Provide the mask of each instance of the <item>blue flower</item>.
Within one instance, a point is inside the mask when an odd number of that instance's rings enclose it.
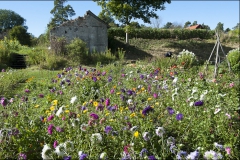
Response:
[[[178,121],[183,119],[183,114],[180,113],[176,115],[176,118]]]
[[[140,153],[140,155],[139,153],[140,157],[145,157],[142,155],[147,154],[147,152],[148,152],[146,148],[143,148]]]

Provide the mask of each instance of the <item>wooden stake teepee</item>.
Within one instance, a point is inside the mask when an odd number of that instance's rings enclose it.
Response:
[[[217,31],[215,29],[215,32],[217,39],[214,47],[211,53],[206,65],[205,72],[206,74],[206,70],[207,72],[209,62],[215,49],[217,46],[216,52],[215,65],[214,74],[214,78],[216,78],[218,71],[218,66],[220,63],[219,50],[219,46],[220,46],[223,53],[226,58],[226,55],[224,51],[220,42],[219,36]],[[228,65],[229,71],[229,72],[231,71],[230,64],[227,58],[226,59]]]

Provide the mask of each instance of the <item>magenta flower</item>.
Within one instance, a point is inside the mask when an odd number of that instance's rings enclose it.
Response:
[[[58,146],[58,142],[56,141],[54,141],[53,147],[56,148]]]
[[[229,156],[231,153],[231,148],[230,147],[226,147],[225,150]]]
[[[7,98],[6,100],[3,96],[3,98],[1,98],[0,103],[4,108],[7,104]]]
[[[27,155],[23,153],[20,153],[18,157],[18,159],[21,159],[26,160],[27,159]]]
[[[99,116],[97,114],[93,113],[92,114],[91,112],[90,117],[94,118],[92,119],[95,120],[99,119]]]
[[[154,93],[153,96],[154,98],[158,98],[158,94],[156,93]]]
[[[110,92],[112,95],[114,93],[114,89],[111,89]]]
[[[57,132],[63,132],[64,130],[64,129],[58,126],[55,128]]]
[[[110,99],[107,98],[105,101],[105,105],[108,106],[110,105]]]
[[[52,134],[54,125],[52,124],[51,123],[48,127],[48,133],[51,135]]]
[[[178,121],[183,119],[183,114],[180,113],[176,115],[176,118]]]
[[[49,116],[47,119],[49,121],[53,119],[54,117],[54,115]]]
[[[43,94],[39,94],[39,98],[44,98],[44,95]]]
[[[28,93],[31,91],[29,89],[25,89],[25,92]]]

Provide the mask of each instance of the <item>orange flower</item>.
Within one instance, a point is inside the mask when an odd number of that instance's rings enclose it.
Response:
[[[173,76],[174,74],[174,72],[170,72],[170,75]]]

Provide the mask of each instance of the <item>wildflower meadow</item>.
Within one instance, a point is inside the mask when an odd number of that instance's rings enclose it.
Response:
[[[151,160],[158,159],[236,159],[240,158],[239,128],[240,124],[239,105],[239,86],[238,75],[226,71],[221,73],[214,79],[210,72],[204,73],[204,67],[196,64],[192,58],[188,63],[179,62],[175,64],[170,58],[165,58],[160,62],[138,61],[134,64],[128,65],[121,63],[108,64],[104,66],[86,67],[80,65],[76,67],[67,67],[60,71],[53,77],[39,81],[33,78],[27,79],[24,83],[24,89],[19,93],[10,97],[0,94],[0,114],[1,118],[0,127],[0,159],[62,159],[66,160],[75,159],[147,159]],[[5,70],[0,73],[1,81],[9,74],[17,74],[16,70]],[[160,65],[165,61],[169,66]],[[187,63],[187,67],[182,66]]]

